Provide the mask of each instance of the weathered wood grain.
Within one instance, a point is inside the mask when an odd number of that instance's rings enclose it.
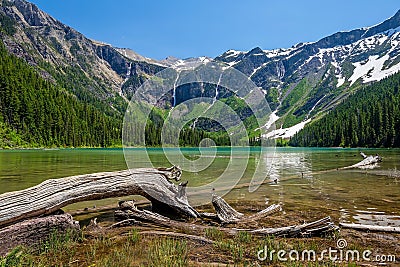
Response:
[[[80,227],[78,222],[73,220],[72,216],[68,214],[64,214],[60,215],[54,215],[28,220],[0,229],[0,255],[4,255],[16,246],[22,245],[31,247],[37,245],[42,241],[46,240],[53,234],[64,235],[68,230],[75,231],[79,231]]]
[[[180,180],[181,170],[175,166],[171,168],[156,169],[150,168],[135,169],[113,172],[107,172],[90,174],[47,180],[38,185],[21,191],[11,192],[0,195],[0,228],[26,219],[49,214],[67,205],[77,202],[132,195],[140,195],[145,197],[152,201],[166,205],[178,212],[184,215],[192,217],[198,217],[197,211],[189,205],[186,196],[184,186],[177,186],[170,181],[171,179]]]
[[[252,234],[261,235],[296,237],[303,237],[320,236],[334,231],[338,229],[331,220],[330,216],[313,222],[298,225],[273,228],[247,229],[243,229],[219,227],[216,229],[228,235],[235,235],[241,232],[247,232]],[[152,223],[156,225],[185,232],[191,234],[200,235],[208,229],[214,229],[215,227],[206,225],[202,225],[174,220],[156,213],[146,210],[140,210],[136,208],[133,202],[125,204],[121,203],[120,207],[121,210],[115,210],[115,217],[122,220],[131,219]]]

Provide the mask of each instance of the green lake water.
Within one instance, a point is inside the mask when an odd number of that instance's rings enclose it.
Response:
[[[182,166],[190,167],[190,164],[196,165],[199,159],[211,163],[206,169],[193,172],[183,171],[182,180],[188,180],[195,194],[203,191],[210,195],[211,189],[208,184],[224,173],[229,177],[238,175],[242,178],[236,183],[236,189],[230,191],[224,198],[231,203],[246,201],[262,206],[267,200],[271,203],[281,203],[285,209],[300,209],[306,212],[314,209],[319,210],[327,215],[334,215],[342,221],[386,225],[400,226],[400,149],[362,149],[365,154],[379,154],[384,158],[377,168],[368,170],[358,169],[337,170],[337,168],[349,166],[360,161],[359,149],[279,148],[268,154],[265,159],[259,157],[258,149],[252,149],[248,156],[245,149],[218,148],[214,157],[212,152],[201,154],[197,148],[185,148],[181,150],[185,158],[173,163]],[[0,150],[0,193],[25,189],[48,179],[97,172],[112,171],[128,169],[123,149],[61,149],[59,150]],[[264,159],[267,165],[264,183],[254,192],[250,193],[248,186],[257,163],[263,164]],[[159,167],[167,167],[171,165],[161,148],[155,148],[146,150],[154,166]],[[145,161],[142,156],[146,149],[131,149],[126,151],[129,167],[145,167]],[[115,199],[88,202],[71,205],[66,210],[77,209],[89,206],[115,203]],[[237,160],[229,172],[226,171],[232,154]],[[168,152],[172,159],[179,150],[170,148]]]

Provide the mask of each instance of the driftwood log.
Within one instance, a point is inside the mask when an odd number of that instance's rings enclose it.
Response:
[[[47,180],[36,186],[21,191],[11,192],[0,195],[0,228],[26,219],[50,214],[63,207],[70,204],[83,201],[131,195],[142,195],[151,201],[154,206],[159,205],[166,206],[185,216],[194,217],[198,217],[197,211],[190,206],[184,193],[185,189],[185,183],[177,186],[170,181],[171,179],[180,180],[181,170],[177,167],[154,169],[149,168],[91,174],[68,177],[64,178]]]
[[[357,168],[366,169],[377,167],[378,163],[382,162],[382,157],[377,154],[368,156],[362,152],[360,152],[360,154],[363,158],[364,159],[360,162],[350,166],[342,168],[345,169]]]
[[[0,229],[0,255],[2,256],[15,247],[20,245],[31,246],[39,243],[48,239],[51,234],[60,234],[65,233],[69,230],[75,231],[79,231],[80,227],[78,222],[73,220],[72,216],[68,214],[64,214],[60,215],[53,215],[41,218],[36,218],[22,222]]]
[[[119,210],[115,210],[115,217],[125,220],[110,227],[111,228],[128,225],[155,225],[178,231],[177,236],[194,239],[194,237],[187,234],[198,235],[213,226],[201,225],[184,221],[178,221],[160,214],[158,210],[171,214],[168,209],[178,213],[181,217],[205,218],[217,221],[222,224],[254,221],[281,210],[280,205],[272,205],[261,211],[250,216],[246,216],[233,208],[222,198],[214,194],[211,201],[217,213],[198,213],[188,202],[186,191],[187,182],[176,185],[170,180],[180,181],[182,171],[177,167],[169,168],[147,168],[82,175],[48,180],[36,186],[20,191],[7,193],[0,195],[0,254],[4,254],[17,245],[31,245],[47,238],[53,232],[65,233],[69,229],[79,230],[79,224],[73,220],[70,214],[54,215],[54,212],[65,206],[76,202],[131,195],[142,195],[152,202],[152,211],[138,209],[133,201],[123,201],[119,203]],[[326,218],[306,224],[275,228],[247,229],[242,229],[219,227],[221,231],[233,236],[240,232],[248,232],[252,234],[297,237],[321,235],[337,229],[328,216]],[[101,234],[108,229],[100,227],[94,219],[87,229],[96,234]],[[200,237],[195,239],[200,242],[206,242],[210,241]]]
[[[186,233],[198,235],[203,232],[214,227],[205,225],[202,225],[174,220],[159,214],[146,210],[140,210],[135,206],[133,202],[122,202],[120,205],[120,209],[115,211],[115,218],[123,220],[132,219],[152,223],[159,226],[180,231]],[[324,218],[310,223],[298,225],[274,228],[248,229],[243,229],[219,227],[217,229],[229,235],[235,235],[241,232],[246,232],[259,235],[267,235],[293,237],[303,237],[320,236],[338,229],[331,220],[329,216]],[[265,210],[278,210],[274,208],[268,208]],[[265,215],[270,213],[264,212]]]
[[[353,229],[363,231],[385,232],[396,233],[400,233],[400,227],[387,226],[369,225],[362,224],[348,223],[339,223],[339,226],[343,228]]]

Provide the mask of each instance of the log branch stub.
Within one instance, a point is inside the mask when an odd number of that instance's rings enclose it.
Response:
[[[213,194],[212,199],[212,203],[216,211],[217,215],[219,219],[222,223],[234,223],[239,221],[244,215],[233,208],[221,197],[216,195],[217,194]]]
[[[255,214],[252,215],[243,219],[245,221],[257,220],[261,218],[267,217],[267,216],[277,212],[282,211],[282,209],[281,205],[277,204],[273,204],[262,210],[260,211]]]
[[[188,200],[186,191],[186,187],[188,183],[188,181],[184,182],[183,182],[178,185],[178,191],[177,198],[182,200],[183,202],[188,203]]]
[[[233,223],[246,222],[251,221],[255,221],[266,217],[272,214],[277,212],[282,211],[282,209],[281,205],[277,204],[273,204],[262,210],[260,211],[255,214],[248,216],[243,216],[239,219],[234,221],[230,221]],[[211,220],[221,223],[227,223],[221,221],[219,216],[215,213],[204,212],[200,212],[199,215],[200,218]]]

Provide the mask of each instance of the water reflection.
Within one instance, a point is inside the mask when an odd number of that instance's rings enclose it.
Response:
[[[369,208],[366,210],[354,210],[340,209],[340,222],[350,222],[360,224],[372,225],[383,226],[387,226],[400,227],[400,216],[398,215],[387,214],[382,211],[380,211],[376,208]]]
[[[305,212],[318,209],[323,215],[331,215],[343,222],[351,222],[371,224],[400,226],[400,213],[399,209],[400,197],[400,150],[396,149],[365,150],[366,155],[378,153],[383,156],[383,162],[376,168],[372,170],[352,169],[341,170],[340,168],[355,164],[360,161],[357,149],[331,149],[279,148],[274,152],[267,152],[260,155],[252,151],[248,160],[248,165],[239,184],[245,185],[230,192],[225,197],[229,203],[242,200],[256,202],[265,205],[265,201],[269,199],[269,204],[282,202],[285,209]],[[122,150],[103,149],[68,149],[56,151],[0,151],[0,193],[27,188],[48,179],[94,172],[121,170],[127,168]],[[229,163],[231,155],[231,148],[219,148],[209,168],[198,172],[184,172],[182,179],[189,182],[190,186],[196,187],[211,183],[224,172]],[[264,166],[265,178],[267,182],[262,185],[253,193],[249,192],[249,185],[259,161]],[[242,164],[247,164],[247,156],[239,150],[234,152],[235,162],[221,186],[229,182],[229,175],[238,173],[242,169]],[[149,150],[149,156],[155,167],[166,167],[170,166],[162,150],[154,148]],[[201,157],[212,157],[206,153],[201,154],[197,149],[183,149],[184,156],[191,160],[195,160]],[[144,167],[141,155],[145,149],[133,149],[130,154],[124,156],[132,157],[137,167]],[[211,198],[211,188],[206,188],[206,192]],[[110,200],[104,204],[115,204],[116,200]],[[94,206],[95,202],[87,205]]]
[[[289,176],[296,176],[309,179],[313,178],[312,171],[312,163],[311,159],[308,154],[303,152],[293,153],[284,153],[280,152],[275,154],[273,160],[269,160],[270,164],[269,165],[270,167],[268,171],[270,180],[276,182],[274,181],[279,181],[288,177]],[[267,162],[267,160],[265,157],[264,161]],[[265,156],[268,157],[268,155]]]
[[[285,149],[276,152],[269,171],[269,189],[264,190],[265,194],[270,202],[278,202],[284,205],[297,206],[301,209],[316,208],[330,212],[337,210],[341,222],[349,222],[387,226],[400,226],[400,217],[398,206],[400,199],[400,190],[397,167],[399,163],[398,155],[389,154],[385,157],[384,162],[372,168],[367,168],[344,170],[339,169],[351,165],[359,161],[352,150],[340,153],[326,153],[330,150],[317,152],[313,151],[300,151]]]

